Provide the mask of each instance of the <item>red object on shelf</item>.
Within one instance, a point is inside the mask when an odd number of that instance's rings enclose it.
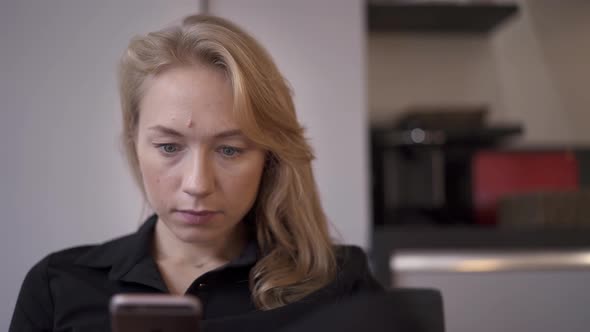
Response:
[[[574,154],[566,151],[537,152],[527,151],[482,151],[475,154],[472,160],[472,182],[473,204],[476,223],[483,225],[495,225],[497,221],[497,210],[498,200],[507,194],[517,194],[539,192],[574,191],[579,189],[579,166]]]

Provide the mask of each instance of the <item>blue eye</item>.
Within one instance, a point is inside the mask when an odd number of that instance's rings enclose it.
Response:
[[[160,144],[156,146],[165,154],[173,154],[179,151],[179,146],[176,144]]]
[[[223,156],[228,157],[234,157],[237,155],[241,152],[241,150],[237,148],[229,146],[223,146],[219,148],[219,150]]]

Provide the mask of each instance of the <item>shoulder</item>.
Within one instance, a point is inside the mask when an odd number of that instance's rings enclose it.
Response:
[[[105,252],[106,248],[117,247],[120,241],[125,241],[124,237],[98,245],[88,245],[72,247],[50,253],[38,261],[30,268],[22,282],[10,324],[10,331],[43,331],[52,329],[57,298],[56,289],[72,289],[71,285],[72,279],[81,266],[80,262],[86,262],[99,263],[95,259],[99,252]]]
[[[53,326],[54,298],[51,290],[52,276],[55,266],[70,266],[79,255],[88,251],[91,246],[82,246],[56,252],[48,255],[33,265],[26,274],[21,286],[11,322],[10,331],[36,330],[44,330],[49,329]]]
[[[32,266],[26,275],[23,282],[22,291],[29,291],[33,292],[37,290],[41,287],[48,287],[49,271],[50,269],[73,265],[77,258],[86,253],[94,247],[93,245],[87,245],[85,246],[79,246],[65,249],[51,253],[47,255]]]
[[[26,274],[21,287],[20,299],[33,299],[43,295],[45,301],[50,298],[49,290],[50,282],[56,274],[60,274],[66,271],[70,271],[80,266],[93,266],[98,267],[102,265],[107,266],[106,261],[99,259],[101,257],[106,257],[105,253],[113,252],[122,247],[122,243],[127,241],[128,236],[124,236],[101,244],[85,245],[72,247],[53,252],[47,255],[32,266]]]
[[[334,247],[337,264],[338,277],[350,279],[353,278],[360,278],[369,272],[369,266],[367,256],[361,247],[349,245],[338,245]]]
[[[48,255],[42,260],[38,264],[44,265],[48,268],[53,267],[67,266],[74,265],[77,260],[78,259],[99,246],[99,245],[94,244],[92,245],[84,245],[66,248],[58,251],[53,252]]]
[[[384,288],[376,281],[371,272],[368,259],[363,249],[357,246],[343,245],[335,246],[335,251],[337,262],[337,279],[341,289],[343,288],[348,293],[352,294],[365,291],[378,291]]]
[[[56,251],[49,254],[32,266],[27,275],[25,282],[29,279],[36,280],[43,276],[46,277],[51,271],[67,269],[77,266],[91,266],[100,267],[101,265],[108,266],[108,264],[99,258],[106,256],[105,253],[120,252],[124,252],[122,250],[131,239],[133,235],[127,235],[119,237],[103,243],[83,245],[71,247]]]
[[[76,260],[87,253],[95,247],[94,245],[87,245],[69,248],[51,253],[35,263],[28,271],[23,281],[21,288],[21,298],[35,298],[37,294],[44,294],[45,292],[49,292],[49,282],[51,278],[51,274],[58,270],[68,270],[75,265]],[[49,293],[46,293],[47,297],[49,298]]]
[[[33,267],[33,269],[37,268],[41,269],[45,267],[50,269],[57,268],[64,268],[81,265],[94,265],[98,267],[104,263],[105,267],[107,264],[101,258],[105,256],[106,253],[125,252],[125,248],[132,239],[132,235],[121,236],[103,243],[84,245],[71,247],[60,250],[51,253]]]
[[[341,269],[358,269],[367,266],[368,262],[367,257],[363,249],[357,246],[349,245],[338,245],[334,247],[338,266]]]
[[[56,267],[71,266],[81,256],[85,254],[95,247],[95,245],[87,245],[81,246],[73,247],[54,252],[47,255],[39,261],[34,264],[28,272],[25,278],[24,284],[26,285],[46,278],[49,270]]]

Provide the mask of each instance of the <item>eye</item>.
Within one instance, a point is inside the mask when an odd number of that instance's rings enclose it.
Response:
[[[241,149],[229,146],[222,146],[217,150],[225,157],[234,157],[241,153],[242,152]]]
[[[157,147],[161,152],[167,155],[170,155],[175,153],[179,151],[181,149],[180,148],[177,144],[173,144],[168,143],[164,144],[158,144]]]

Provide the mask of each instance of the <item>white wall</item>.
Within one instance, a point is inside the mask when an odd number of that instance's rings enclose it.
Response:
[[[270,52],[280,69],[292,85],[295,95],[294,99],[300,120],[308,129],[307,134],[316,152],[317,159],[314,168],[323,204],[329,219],[337,230],[334,235],[340,234],[343,241],[367,247],[369,226],[368,156],[368,124],[365,69],[366,35],[364,21],[364,0],[250,0],[246,2],[239,0],[211,0],[210,12],[233,20],[255,36]]]
[[[442,105],[459,103],[495,105],[498,98],[495,83],[494,61],[488,39],[479,36],[445,35],[422,33],[380,33],[370,33],[368,46],[369,90],[370,116],[372,123],[383,125],[394,120],[406,107],[420,105]]]
[[[103,241],[135,229],[141,217],[142,208],[139,196],[129,176],[117,145],[120,123],[115,71],[116,64],[130,37],[137,33],[155,29],[199,8],[196,0],[157,1],[153,0],[98,1],[82,0],[33,1],[29,0],[3,0],[0,9],[1,46],[0,77],[0,152],[2,157],[0,179],[0,199],[2,218],[0,225],[0,262],[2,269],[0,288],[0,331],[7,331],[17,293],[26,271],[37,261],[51,251],[74,245]]]
[[[590,81],[590,38],[590,2],[583,0],[562,1],[542,0],[522,0],[519,16],[507,22],[487,38],[482,36],[417,34],[372,34],[369,39],[369,98],[372,123],[383,123],[399,114],[399,110],[409,105],[419,104],[488,103],[491,108],[491,120],[523,122],[525,129],[523,143],[590,143],[590,132],[586,127],[590,120],[590,95],[586,92]]]
[[[7,329],[19,287],[26,272],[34,263],[51,251],[75,245],[102,241],[135,230],[142,216],[141,201],[124,164],[117,142],[120,125],[115,69],[118,58],[132,35],[156,29],[199,9],[199,2],[195,0],[158,1],[154,0],[57,0],[51,1],[3,0],[0,9],[1,46],[0,51],[0,142],[1,164],[0,201],[3,220],[0,224],[0,262],[2,269],[0,288],[0,331]],[[369,222],[368,207],[365,70],[365,36],[361,0],[286,1],[250,0],[247,7],[243,1],[220,0],[211,2],[213,12],[235,20],[253,33],[271,52],[295,90],[297,106],[317,154],[316,175],[327,214],[341,233],[345,242],[367,246]]]
[[[590,83],[590,27],[590,2],[583,0],[560,1],[544,0],[529,0],[521,2],[523,10],[521,18],[496,35],[492,41],[497,69],[497,82],[501,92],[503,107],[506,113],[524,121],[527,126],[528,132],[526,137],[528,141],[541,142],[553,141],[565,143],[590,142],[590,132],[587,127],[590,122],[590,95],[587,90]]]

